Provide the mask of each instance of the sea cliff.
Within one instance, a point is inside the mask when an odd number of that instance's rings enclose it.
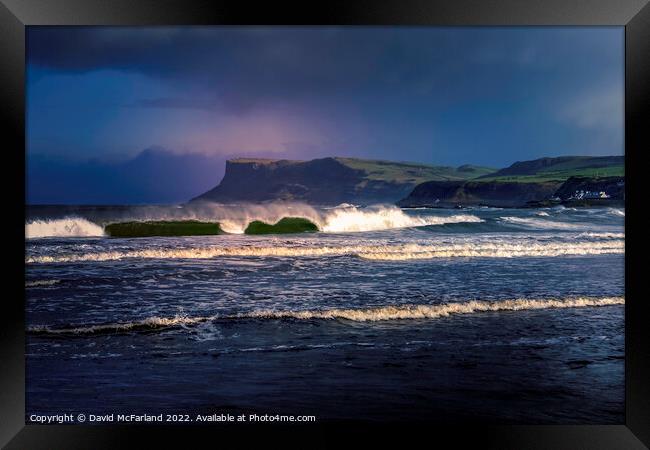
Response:
[[[571,177],[565,181],[515,182],[493,181],[442,182],[434,181],[426,182],[416,186],[408,196],[396,203],[403,207],[444,207],[481,205],[499,207],[547,206],[558,204],[581,206],[601,205],[605,206],[622,205],[624,201],[624,177]]]

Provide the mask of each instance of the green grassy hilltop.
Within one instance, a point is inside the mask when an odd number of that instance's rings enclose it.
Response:
[[[469,165],[464,165],[459,167],[443,166],[438,166],[406,162],[399,162],[379,160],[369,160],[354,158],[344,158],[338,157],[333,159],[352,169],[363,171],[367,180],[402,183],[420,183],[426,181],[436,180],[440,181],[447,180],[464,180],[486,175],[495,172],[496,169],[485,167]]]
[[[283,201],[298,201],[318,205],[336,205],[342,203],[369,204],[376,203],[392,203],[407,195],[417,184],[432,180],[444,181],[467,180],[491,173],[496,169],[467,165],[456,167],[442,166],[414,163],[339,157],[328,157],[308,161],[260,159],[256,158],[238,158],[227,161],[225,174],[219,185],[194,199],[196,201],[212,201],[222,203]]]
[[[473,201],[480,202],[490,188],[486,183],[496,184],[505,183],[511,186],[494,186],[495,195],[506,204],[519,204],[521,194],[532,201],[549,190],[548,183],[560,184],[572,177],[600,178],[624,175],[624,156],[563,156],[541,158],[534,160],[516,162],[508,167],[497,170],[487,167],[472,165],[464,165],[456,167],[408,162],[373,160],[345,157],[328,157],[306,161],[251,158],[238,158],[227,161],[225,174],[219,185],[192,200],[225,203],[303,202],[313,205],[337,205],[343,203],[366,205],[378,203],[395,203],[409,197],[419,185],[426,183],[439,183],[441,187],[455,189],[456,184],[467,184],[469,189],[457,192],[458,202],[464,194],[470,197],[480,193]],[[543,184],[536,195],[531,195],[535,188],[532,184]],[[482,183],[487,185],[481,186],[472,183]],[[515,186],[526,183],[527,187]],[[449,196],[440,194],[441,199]]]
[[[530,161],[517,162],[508,167],[487,175],[482,176],[476,181],[518,182],[522,183],[556,181],[565,181],[571,177],[585,177],[596,178],[618,176],[624,176],[624,156],[597,157],[575,156],[553,158],[542,158]]]

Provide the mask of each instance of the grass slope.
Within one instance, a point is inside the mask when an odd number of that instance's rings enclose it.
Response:
[[[479,181],[527,182],[560,181],[564,181],[573,176],[592,177],[624,176],[624,157],[620,156],[591,157],[587,156],[564,156],[566,157],[544,158],[527,161],[520,161],[496,172],[480,177]]]
[[[369,160],[353,158],[347,158],[337,157],[336,160],[345,165],[353,169],[365,171],[366,175],[365,178],[369,180],[404,183],[420,183],[426,181],[466,180],[489,174],[495,172],[495,169],[478,166],[467,165],[456,168],[447,166],[434,166],[415,163],[386,161],[380,160]]]
[[[163,236],[189,236],[212,235],[224,234],[218,223],[212,223],[189,220],[187,221],[155,221],[139,222],[135,221],[131,222],[113,223],[106,226],[105,231],[110,237],[140,237]]]
[[[532,175],[513,175],[493,176],[481,177],[479,181],[517,182],[534,182],[557,181],[566,181],[569,177],[578,176],[595,178],[615,176],[624,176],[624,166],[609,166],[611,167],[585,168],[561,170],[544,170]]]

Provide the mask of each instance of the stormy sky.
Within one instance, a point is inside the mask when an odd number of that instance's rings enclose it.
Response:
[[[542,28],[330,27],[29,27],[27,35],[27,184],[29,203],[160,203],[186,201],[219,183],[226,159],[239,156],[303,159],[328,156],[351,156],[449,165],[474,164],[502,167],[518,160],[564,155],[614,155],[623,153],[624,37],[623,27]]]

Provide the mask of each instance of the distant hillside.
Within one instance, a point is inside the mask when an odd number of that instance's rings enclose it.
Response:
[[[408,207],[447,207],[481,205],[500,207],[517,207],[525,205],[529,202],[540,201],[550,198],[563,183],[555,181],[531,182],[479,181],[472,180],[470,181],[430,181],[417,185],[409,195],[397,202],[397,206]]]
[[[418,184],[429,180],[450,181],[460,181],[478,177],[494,172],[492,168],[466,165],[457,168],[444,166],[434,166],[412,163],[330,157],[307,161],[256,159],[247,158],[227,160],[224,178],[218,186],[192,200],[195,201],[205,200],[223,203],[238,202],[258,202],[278,200],[307,202],[313,204],[366,203],[394,202],[406,196]]]
[[[405,162],[399,162],[379,160],[369,160],[353,158],[333,158],[348,167],[355,169],[364,171],[366,179],[386,181],[392,181],[414,183],[433,180],[464,180],[478,177],[494,173],[496,169],[486,167],[470,165],[463,165],[457,168],[448,166],[436,166]]]
[[[574,176],[589,177],[601,177],[624,176],[624,156],[591,157],[587,156],[565,156],[567,157],[543,158],[529,161],[517,162],[508,167],[480,177],[478,181],[525,182],[564,181]]]
[[[586,204],[607,204],[624,201],[624,156],[595,157],[581,156],[568,156],[553,158],[543,158],[529,161],[517,162],[506,168],[471,180],[459,181],[445,181],[431,180],[417,185],[409,195],[396,203],[405,207],[430,206],[482,205],[511,207],[558,202],[576,202],[572,199],[580,191],[606,192],[609,198],[581,201]]]

